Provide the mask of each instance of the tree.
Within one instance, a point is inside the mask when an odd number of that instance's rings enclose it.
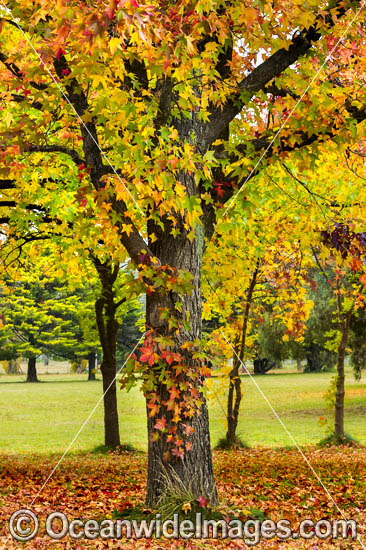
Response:
[[[358,310],[365,307],[366,293],[365,295],[366,273],[365,265],[366,237],[365,232],[355,232],[351,220],[349,224],[337,222],[332,228],[322,231],[322,243],[327,248],[328,256],[323,251],[322,258],[323,264],[332,270],[328,282],[333,290],[336,305],[335,328],[333,332],[333,340],[337,355],[337,373],[335,389],[334,439],[336,443],[343,443],[345,439],[344,420],[345,374],[344,367],[350,333],[351,320],[353,315],[357,316]],[[321,268],[320,259],[316,256],[319,267]],[[327,276],[324,267],[322,272]]]
[[[245,223],[241,220],[226,225],[227,235],[221,234],[217,240],[213,239],[208,248],[204,264],[204,274],[214,271],[214,275],[202,289],[205,297],[204,310],[205,318],[218,320],[219,328],[213,331],[211,341],[220,338],[226,345],[228,354],[232,351],[232,367],[228,374],[229,386],[227,405],[227,420],[228,426],[225,445],[230,446],[237,444],[236,431],[238,423],[242,395],[240,373],[247,370],[246,361],[251,358],[254,368],[254,374],[264,374],[285,358],[286,349],[290,338],[300,340],[305,327],[305,323],[313,304],[312,300],[307,299],[304,277],[304,268],[301,264],[302,255],[297,236],[303,231],[302,222],[295,225],[289,216],[273,214],[276,210],[271,200],[264,204],[261,200],[257,209],[253,203]],[[225,376],[227,369],[225,364],[219,373]],[[273,226],[274,234],[268,234],[268,226]],[[234,342],[233,346],[228,345],[228,339]],[[219,256],[218,249],[224,253]],[[228,251],[224,248],[227,241]]]
[[[351,354],[351,362],[356,380],[360,380],[362,375],[362,371],[366,369],[366,346],[365,342],[366,340],[365,336],[366,324],[366,314],[364,309],[362,309],[357,316],[352,316],[350,326],[350,334],[349,345],[352,351]]]
[[[149,452],[147,503],[154,506],[164,490],[164,476],[177,476],[197,494],[216,502],[206,402],[200,390],[204,362],[198,344],[201,338],[201,265],[205,242],[209,241],[225,204],[235,196],[243,180],[257,175],[256,159],[261,156],[268,161],[307,147],[307,155],[315,155],[314,144],[334,137],[341,144],[366,116],[362,103],[364,91],[349,76],[349,64],[341,65],[351,49],[357,53],[351,68],[352,76],[362,72],[362,63],[358,57],[365,47],[358,23],[348,26],[361,2],[338,2],[308,6],[299,0],[279,4],[274,11],[272,1],[253,4],[237,0],[218,4],[159,2],[146,6],[137,2],[83,3],[68,4],[37,0],[29,4],[6,1],[11,13],[4,12],[0,49],[2,98],[9,106],[1,120],[4,137],[1,154],[4,186],[15,185],[14,199],[5,198],[2,204],[15,210],[1,219],[8,224],[25,223],[16,206],[26,205],[30,219],[44,222],[59,216],[62,194],[73,191],[76,202],[58,227],[62,233],[70,220],[76,233],[87,234],[85,219],[93,219],[97,241],[101,238],[106,249],[118,250],[122,244],[140,273],[136,284],[147,293],[146,316],[147,335],[136,367],[143,366],[148,411]],[[337,78],[332,77],[333,66],[312,95],[307,89],[328,51],[339,64]],[[23,31],[30,37],[36,51],[26,46],[20,53],[18,41],[24,42]],[[81,179],[79,188],[67,187],[70,171]],[[287,117],[306,88],[297,117]],[[280,139],[275,140],[276,132],[284,125]],[[42,65],[36,52],[42,52]]]
[[[37,356],[45,352],[63,357],[71,349],[74,353],[78,343],[75,333],[76,328],[70,319],[70,314],[75,313],[75,296],[62,296],[62,286],[54,281],[44,278],[40,280],[30,279],[22,283],[11,284],[10,280],[2,289],[2,295],[1,312],[3,323],[0,329],[0,339],[2,352],[14,358],[19,357],[28,357],[27,382],[38,382],[36,367]]]
[[[308,292],[309,298],[313,301],[314,306],[306,323],[306,329],[304,335],[304,341],[292,346],[292,355],[295,359],[300,358],[307,361],[303,372],[319,372],[324,369],[331,369],[336,363],[336,353],[328,348],[329,334],[333,327],[333,321],[335,313],[335,308],[333,291],[317,265],[309,268],[307,275],[308,285]]]

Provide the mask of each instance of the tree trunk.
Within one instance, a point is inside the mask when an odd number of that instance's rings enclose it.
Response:
[[[214,479],[207,404],[200,388],[203,378],[189,373],[199,373],[198,360],[193,358],[193,352],[180,346],[201,340],[201,291],[200,287],[203,246],[202,227],[197,228],[196,238],[191,242],[186,236],[184,228],[176,239],[171,235],[169,229],[164,233],[156,226],[152,228],[150,223],[149,231],[159,237],[149,245],[154,254],[160,261],[162,265],[191,272],[193,289],[185,294],[164,291],[148,293],[146,307],[147,325],[155,335],[170,336],[172,343],[169,347],[170,352],[180,354],[184,366],[178,374],[173,364],[163,364],[155,363],[152,368],[146,368],[145,378],[153,375],[155,379],[153,389],[145,392],[148,414],[147,420],[148,436],[148,476],[146,502],[147,507],[155,507],[160,497],[171,487],[180,492],[183,487],[197,497],[204,496],[213,504],[217,504],[217,493]],[[176,423],[173,418],[175,413],[169,405],[169,383],[180,389],[180,395],[176,403],[179,408],[180,419]],[[170,330],[167,318],[163,320],[160,314],[162,308],[169,310],[171,317],[178,320],[180,326],[178,330]],[[185,399],[190,400],[193,394],[197,397],[197,408],[191,417],[185,413]],[[159,414],[152,416],[148,406],[153,396],[159,406]],[[169,432],[176,429],[175,440],[184,450],[181,455],[168,436]],[[158,433],[155,427],[158,418],[166,420],[166,430]],[[182,326],[183,321],[189,319],[189,325]],[[166,378],[162,383],[158,378],[162,375]]]
[[[95,381],[96,379],[95,371],[96,365],[96,353],[94,352],[90,352],[88,356],[88,381]]]
[[[306,358],[307,364],[304,372],[320,372],[322,368],[320,357],[320,349],[318,345],[312,342],[311,342],[306,351]]]
[[[258,357],[253,360],[254,375],[263,375],[265,374],[272,369],[276,367],[276,364],[268,359],[269,358],[260,358]]]
[[[115,448],[120,445],[119,424],[118,413],[116,387],[116,364],[109,364],[103,359],[101,368],[103,380],[104,404],[104,418],[105,440],[105,445],[109,447]]]
[[[240,369],[242,363],[244,359],[245,351],[247,329],[251,304],[259,270],[259,262],[258,260],[248,288],[246,294],[246,304],[243,317],[243,325],[241,333],[240,342],[238,348],[238,354],[236,350],[235,351],[233,359],[233,368],[230,373],[229,388],[227,410],[227,416],[228,428],[226,436],[226,440],[229,446],[235,444],[237,438],[236,433],[239,417],[240,407],[242,396],[241,388]]]
[[[38,382],[36,367],[36,357],[30,357],[28,360],[27,378],[26,382]]]
[[[97,300],[95,305],[98,330],[103,351],[103,358],[101,366],[101,371],[103,380],[104,406],[104,423],[105,445],[114,448],[120,446],[120,441],[116,386],[116,347],[118,324],[116,317],[116,310],[118,306],[115,303],[115,294],[113,288],[115,282],[118,275],[119,266],[112,267],[109,262],[101,263],[98,259],[93,258],[102,286],[102,296]]]
[[[20,367],[19,360],[20,359],[12,359],[8,361],[7,375],[8,374],[18,374],[22,372]]]
[[[226,440],[229,446],[231,446],[235,444],[237,438],[236,433],[239,417],[240,405],[242,397],[240,373],[239,371],[241,363],[235,355],[233,359],[234,365],[230,373],[229,389],[227,407],[227,417],[228,427],[226,436]]]
[[[336,389],[335,412],[334,434],[337,440],[344,440],[344,407],[345,385],[345,375],[344,371],[345,353],[348,341],[351,312],[347,312],[341,325],[341,340],[338,347],[337,368],[337,382]]]

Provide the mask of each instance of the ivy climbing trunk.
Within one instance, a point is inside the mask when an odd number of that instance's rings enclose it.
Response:
[[[36,357],[32,357],[28,358],[28,360],[27,377],[26,382],[38,382],[38,380],[36,368]]]
[[[118,306],[115,302],[115,295],[113,287],[118,275],[119,266],[112,267],[109,262],[100,262],[97,258],[93,258],[102,286],[102,295],[96,302],[95,306],[97,323],[100,340],[103,352],[103,358],[101,366],[102,380],[103,378],[104,423],[105,445],[114,448],[120,445],[119,423],[118,414],[116,386],[116,351],[118,323],[116,317],[116,311]]]
[[[344,368],[346,349],[348,343],[351,314],[351,310],[342,316],[341,327],[341,339],[338,346],[337,367],[337,382],[336,387],[335,410],[334,436],[338,440],[344,440],[344,408],[345,386],[345,375]]]
[[[155,428],[157,418],[151,414],[149,407],[151,394],[145,392],[147,402],[148,454],[148,475],[146,505],[154,508],[161,496],[172,486],[178,491],[184,488],[196,497],[204,496],[212,503],[217,503],[217,493],[214,479],[207,404],[204,396],[200,393],[201,377],[193,377],[188,374],[198,366],[191,350],[184,345],[201,340],[201,290],[200,285],[203,248],[203,231],[200,226],[196,231],[196,238],[191,242],[187,237],[183,222],[178,218],[180,234],[174,239],[168,227],[164,232],[160,228],[149,222],[149,234],[153,233],[158,238],[150,243],[151,250],[164,266],[168,266],[190,272],[192,276],[192,291],[185,294],[179,294],[173,291],[148,293],[146,307],[147,325],[156,334],[164,336],[170,335],[173,342],[169,351],[182,355],[184,367],[178,376],[173,365],[166,364],[165,376],[169,378],[171,384],[177,387],[180,394],[177,404],[178,412],[169,403],[169,392],[165,383],[159,383],[160,372],[158,363],[152,366],[155,371],[154,395],[159,406],[159,418],[164,418],[166,422],[166,429],[158,434]],[[169,437],[170,428],[177,426],[177,437],[182,441],[182,446],[188,445],[191,450],[185,450],[182,456],[175,455]],[[167,308],[178,321],[188,320],[188,324],[180,325],[179,330],[169,330],[168,319],[162,319],[160,312]],[[193,394],[197,399],[197,409],[191,418],[184,416],[179,408],[185,401],[190,399]],[[182,416],[176,425],[173,418],[175,414]],[[151,375],[151,369],[147,368],[146,376]]]

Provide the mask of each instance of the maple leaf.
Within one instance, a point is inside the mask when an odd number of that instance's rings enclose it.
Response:
[[[169,451],[165,451],[163,454],[163,461],[167,462],[168,461],[170,460],[171,454]]]
[[[170,390],[170,399],[175,400],[180,397],[180,390],[173,386]]]
[[[140,356],[140,362],[144,363],[148,363],[150,367],[151,366],[153,365],[155,361],[156,355],[151,347],[144,347]]]
[[[184,456],[184,452],[182,448],[177,447],[173,449],[172,452],[173,455],[178,457],[182,459],[183,461]]]
[[[148,408],[150,408],[149,416],[152,417],[156,415],[159,411],[160,410],[160,406],[158,404],[154,403],[148,403]]]
[[[61,55],[65,55],[66,52],[60,47],[59,47],[56,52],[55,55],[56,59],[59,60],[61,56]]]
[[[154,426],[155,429],[162,431],[166,431],[166,428],[167,422],[165,417],[161,417],[163,418],[158,419]]]
[[[209,501],[206,497],[202,496],[201,496],[196,499],[197,503],[198,501],[199,506],[204,508],[208,507]]]
[[[187,502],[182,505],[182,511],[186,514],[191,511],[192,507],[191,506],[191,502]]]
[[[189,425],[185,424],[183,424],[184,430],[186,435],[189,436],[190,434],[195,432],[195,428]]]

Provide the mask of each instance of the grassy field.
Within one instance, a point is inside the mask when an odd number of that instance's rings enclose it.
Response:
[[[102,384],[100,379],[94,382],[86,382],[86,375],[64,374],[42,374],[40,378],[42,382],[38,384],[25,384],[23,376],[0,375],[0,450],[6,453],[61,453],[66,448],[102,395]],[[327,435],[326,428],[319,425],[319,418],[326,414],[324,396],[334,373],[300,374],[283,371],[254,378],[283,422],[298,444],[315,444]],[[238,433],[249,446],[294,446],[293,442],[251,379],[245,375],[243,382],[243,399]],[[144,398],[135,387],[130,393],[118,390],[121,441],[142,450],[146,450],[146,424]],[[346,377],[346,431],[361,443],[366,445],[366,381],[356,382],[349,370]],[[80,434],[71,451],[89,451],[103,443],[103,407],[101,402]],[[210,413],[212,441],[213,447],[225,433],[225,394],[219,394],[219,400],[210,400]]]

